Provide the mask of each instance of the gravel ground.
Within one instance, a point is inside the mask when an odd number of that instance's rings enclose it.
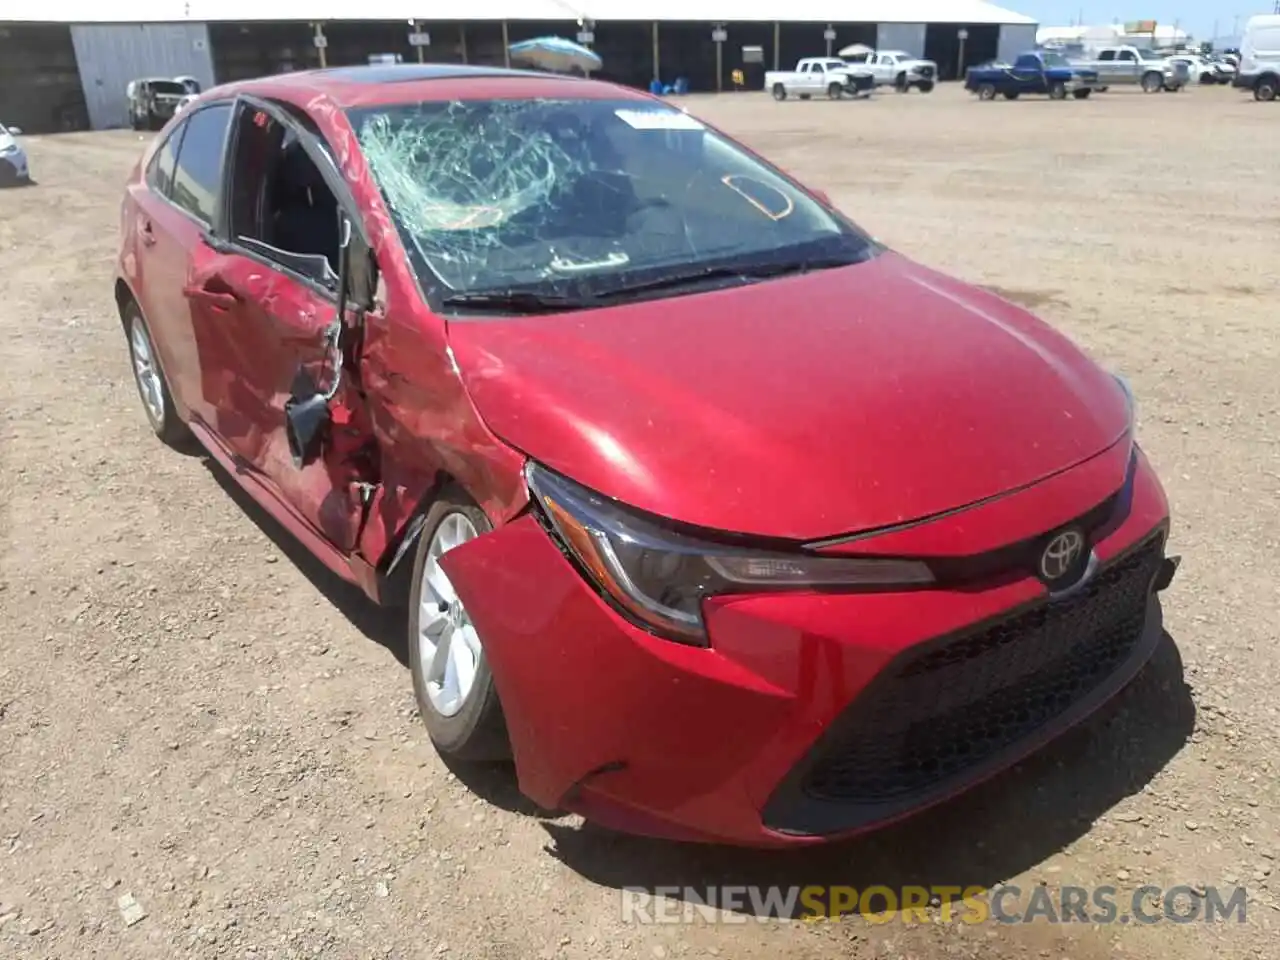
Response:
[[[758,94],[690,99],[690,107],[822,189],[864,225],[900,250],[1036,309],[1133,381],[1141,402],[1140,435],[1170,492],[1183,568],[1165,602],[1169,638],[1146,673],[1098,717],[1019,768],[953,803],[868,839],[802,855],[727,851],[621,838],[528,808],[506,770],[448,770],[434,754],[417,719],[398,628],[325,573],[202,458],[170,452],[150,437],[132,382],[110,292],[122,178],[144,144],[135,133],[80,134],[28,140],[37,187],[0,192],[0,318],[6,343],[0,475],[4,546],[0,582],[0,957],[662,958],[1140,958],[1275,957],[1280,905],[1276,654],[1280,601],[1270,565],[1280,547],[1280,336],[1275,331],[1277,194],[1271,150],[1280,113],[1225,89],[1149,97],[1117,91],[1086,102],[977,103],[946,89],[864,102],[772,102]],[[620,887],[695,884],[996,884],[1116,885],[1124,898],[1141,884],[1248,886],[1246,924],[995,925],[757,922],[653,926],[622,920]]]

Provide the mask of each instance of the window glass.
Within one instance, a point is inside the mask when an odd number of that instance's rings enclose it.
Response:
[[[1120,52],[1118,59],[1126,61],[1135,61],[1136,57],[1132,51],[1125,50]]]
[[[1115,58],[1115,51],[1109,50],[1103,50],[1099,56],[1099,61],[1113,61]]]
[[[855,260],[872,249],[868,238],[779,174],[683,112],[643,101],[520,99],[412,103],[355,109],[349,113],[363,152],[417,267],[423,266],[453,291],[506,290],[518,285],[551,292],[561,285],[585,283],[598,290],[650,275],[720,264],[775,262],[789,258]]]
[[[212,223],[221,178],[223,145],[231,111],[230,104],[216,104],[192,114],[187,121],[187,129],[182,141],[174,175],[171,199],[175,204],[206,224]]]
[[[320,171],[302,145],[296,133],[268,113],[249,106],[238,116],[235,154],[231,162],[229,233],[234,240],[276,263],[314,279],[328,275],[336,276],[340,238],[339,204]]]
[[[147,183],[155,191],[167,197],[171,194],[177,151],[185,126],[185,122],[174,129],[153,156],[147,171]]]

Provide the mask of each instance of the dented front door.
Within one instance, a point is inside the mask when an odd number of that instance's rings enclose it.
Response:
[[[306,284],[251,257],[236,253],[220,253],[207,248],[195,261],[187,288],[200,351],[206,408],[213,411],[213,430],[245,469],[254,470],[304,520],[342,552],[353,550],[362,518],[361,455],[368,432],[362,422],[363,406],[345,382],[330,404],[335,419],[321,458],[301,468],[293,462],[286,436],[284,408],[299,368],[322,390],[330,384],[335,373],[324,333],[335,317],[335,304]]]

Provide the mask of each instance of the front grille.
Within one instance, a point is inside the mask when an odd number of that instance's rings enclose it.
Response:
[[[921,66],[916,69],[918,73],[921,77],[928,78],[932,78],[934,71],[933,67],[929,66]]]
[[[837,728],[850,732],[825,745],[803,779],[802,789],[814,799],[861,804],[879,804],[926,792],[1042,728],[1100,685],[1128,659],[1142,635],[1152,581],[1163,556],[1162,534],[1102,571],[1080,593],[1056,602],[1047,602],[969,634],[934,642],[893,664],[858,697]]]

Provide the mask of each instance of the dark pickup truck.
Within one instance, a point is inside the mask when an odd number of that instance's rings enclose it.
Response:
[[[965,88],[983,100],[992,100],[999,94],[1012,101],[1024,94],[1041,94],[1053,99],[1065,99],[1069,94],[1078,99],[1085,99],[1100,85],[1096,70],[1074,66],[1060,53],[1052,51],[1036,51],[1020,54],[1012,65],[996,64],[970,68],[966,73]]]

